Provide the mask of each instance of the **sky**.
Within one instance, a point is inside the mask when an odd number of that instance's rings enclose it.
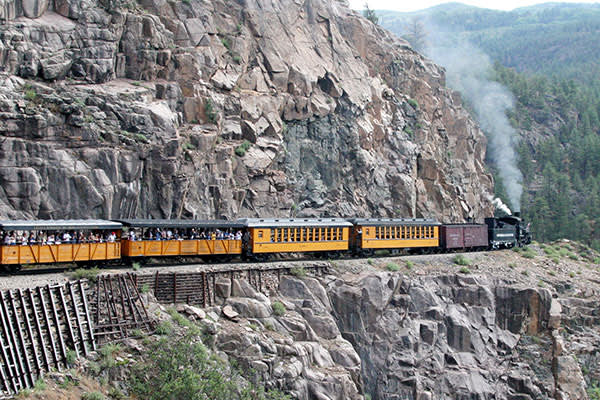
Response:
[[[430,0],[422,0],[418,1],[410,0],[368,0],[369,7],[372,9],[381,9],[407,12],[420,10],[428,8],[432,6],[449,2],[450,1]],[[458,2],[482,8],[487,8],[499,10],[512,10],[516,8],[549,2],[550,1],[528,0],[523,1],[517,0],[459,0]],[[365,0],[349,0],[351,8],[359,10],[364,9]],[[569,0],[557,0],[557,2],[574,3],[598,3],[598,0],[591,1],[589,0],[577,0],[573,1]]]

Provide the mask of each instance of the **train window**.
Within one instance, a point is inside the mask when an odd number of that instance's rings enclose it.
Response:
[[[331,241],[331,228],[325,228],[325,236],[327,241]]]
[[[263,232],[264,231],[260,230],[258,232],[258,238],[263,238]]]

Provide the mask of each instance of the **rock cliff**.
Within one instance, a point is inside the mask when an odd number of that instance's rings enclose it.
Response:
[[[134,217],[204,217],[349,215],[364,216],[434,216],[452,222],[489,215],[492,180],[484,168],[486,140],[453,93],[444,87],[444,71],[412,50],[407,44],[350,10],[344,1],[190,0],[179,1],[153,0],[1,0],[0,5],[0,188],[0,216],[13,218]]]

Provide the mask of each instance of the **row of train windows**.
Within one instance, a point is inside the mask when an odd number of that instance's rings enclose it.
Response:
[[[375,227],[375,239],[431,239],[436,238],[435,233],[435,228],[432,226],[393,226],[387,227],[381,226],[383,227]]]
[[[343,228],[279,228],[270,230],[270,242],[299,242],[322,241],[337,241],[343,239]],[[263,233],[259,230],[259,239]]]

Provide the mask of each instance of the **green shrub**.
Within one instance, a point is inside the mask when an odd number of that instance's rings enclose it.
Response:
[[[134,136],[135,140],[139,142],[146,143],[150,142],[149,141],[147,137],[144,134],[140,133],[136,133]]]
[[[414,134],[414,132],[412,128],[407,125],[408,126],[405,126],[403,130],[408,136],[412,137]]]
[[[548,270],[548,274],[551,276],[556,276],[556,272],[554,270],[550,270],[549,272]]]
[[[521,274],[525,276],[529,276],[529,272],[527,270],[523,270],[522,272],[521,270]]]
[[[159,335],[169,335],[173,332],[173,328],[172,324],[168,321],[161,321],[157,326],[155,330],[155,333]]]
[[[570,271],[572,272],[569,272],[569,276],[570,278],[574,278],[576,275],[574,271]]]
[[[375,264],[374,260],[371,258],[370,257],[367,261],[368,264],[372,266]]]
[[[251,142],[250,142],[247,140],[245,140],[242,144],[237,147],[236,146],[235,152],[237,156],[243,157],[246,153],[246,152],[251,146]]]
[[[460,274],[461,273],[466,274],[470,274],[471,272],[469,268],[465,266],[464,266],[459,269]]]
[[[394,263],[389,263],[387,264],[386,265],[386,269],[389,271],[395,272],[400,270],[400,268],[398,264]]]
[[[411,261],[406,261],[405,266],[408,270],[410,270],[414,267],[414,263]]]
[[[70,367],[74,365],[77,359],[77,355],[76,351],[72,349],[68,349],[66,353],[66,357],[65,360],[68,366],[70,366]]]
[[[472,263],[471,262],[468,258],[461,254],[457,254],[453,259],[453,263],[459,265],[464,266],[468,266]]]
[[[140,292],[144,294],[149,292],[150,288],[149,289],[149,284],[145,283],[141,286]]]
[[[222,45],[228,50],[231,50],[231,41],[230,39],[226,37],[222,37],[221,40]]]
[[[182,147],[185,150],[194,150],[197,148],[191,143],[187,142],[183,144]]]
[[[77,269],[70,274],[71,279],[76,280],[82,279],[86,279],[92,282],[96,282],[99,274],[100,274],[100,270],[98,268],[94,267],[89,269],[81,268]]]
[[[508,266],[509,268],[514,269],[515,269],[517,265],[515,264],[517,263],[509,263]]]
[[[412,108],[417,109],[419,108],[419,105],[417,101],[413,99],[408,99],[407,102]]]
[[[277,301],[272,303],[273,312],[275,316],[282,316],[285,314],[286,310],[285,306],[281,302]]]
[[[576,261],[580,259],[579,258],[576,254],[572,253],[571,253],[567,256],[571,259]]]
[[[24,94],[25,99],[29,101],[33,101],[37,98],[37,94],[35,90],[33,89],[29,89],[25,91],[25,96]]]
[[[295,276],[301,278],[306,276],[306,270],[301,266],[291,267],[290,273]]]
[[[211,355],[203,344],[189,336],[161,338],[161,339],[149,345],[143,360],[130,368],[131,374],[128,382],[132,397],[149,400],[181,399],[246,400],[285,400],[290,398],[275,390],[268,391],[257,385],[261,382],[256,376],[240,386],[241,378],[239,370],[233,365],[229,365],[219,358]]]
[[[593,386],[589,387],[588,386],[587,392],[590,399],[591,400],[600,400],[600,388],[599,383],[595,383]]]
[[[138,271],[141,267],[141,264],[138,262],[133,262],[132,264],[132,268],[134,271]]]
[[[116,366],[116,357],[122,349],[120,344],[109,343],[101,347],[99,351],[100,355],[100,365],[102,369],[112,368]]]
[[[103,394],[97,391],[93,391],[95,392],[88,392],[84,393],[81,397],[82,400],[105,400],[105,398]]]
[[[377,256],[386,256],[390,255],[390,251],[385,249],[381,249],[379,250],[375,250],[374,254]]]
[[[214,109],[212,102],[210,98],[206,100],[204,107],[205,112],[206,116],[211,123],[216,123],[217,115],[216,111]]]
[[[237,63],[237,64],[241,64],[242,59],[241,56],[240,56],[236,54],[232,57],[233,61]]]
[[[114,387],[111,387],[108,393],[109,398],[115,400],[124,400],[126,397],[118,388],[113,386]]]

